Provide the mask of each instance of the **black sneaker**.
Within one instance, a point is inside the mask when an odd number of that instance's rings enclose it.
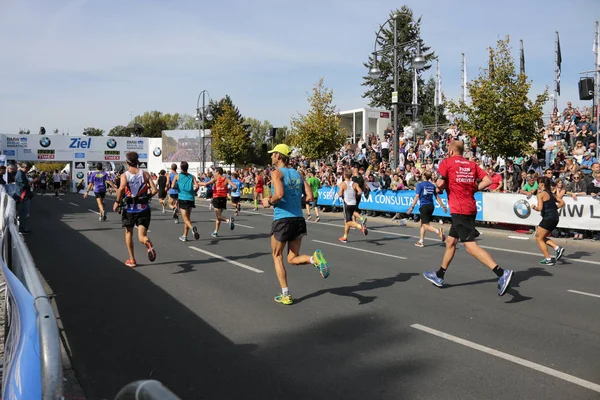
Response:
[[[194,226],[192,229],[194,238],[195,240],[199,240],[200,236],[198,231],[196,227]]]
[[[230,217],[229,222],[229,226],[230,230],[233,230],[235,227],[234,218],[232,217]]]
[[[556,257],[555,255],[556,261],[560,260],[563,257],[565,250],[566,249],[560,246],[559,247],[556,251]]]

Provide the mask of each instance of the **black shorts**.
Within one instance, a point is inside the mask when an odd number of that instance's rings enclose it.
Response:
[[[178,193],[175,194],[169,193],[170,198],[175,199],[173,200],[178,200]]]
[[[195,207],[195,201],[193,200],[179,200],[178,202],[179,208],[184,210],[188,210],[188,211]]]
[[[432,204],[425,204],[427,205],[422,205],[419,209],[421,221],[424,224],[429,224],[433,219],[434,205]]]
[[[47,186],[48,185],[44,182],[45,183],[40,183],[40,188],[45,190]]]
[[[206,199],[210,199],[213,198],[213,190],[207,190],[206,193]]]
[[[95,197],[97,198],[104,199],[106,195],[106,192],[104,191],[100,192],[94,192]]]
[[[165,199],[167,195],[167,194],[166,190],[159,190],[158,193],[158,198],[161,199]]]
[[[299,238],[305,236],[307,233],[306,220],[302,217],[294,217],[292,218],[285,218],[273,221],[272,225],[271,234],[278,242],[290,242],[294,241]]]
[[[344,204],[344,210],[345,222],[351,222],[353,219],[353,215],[358,209],[359,208],[355,205],[349,205],[345,203]]]
[[[238,204],[240,201],[240,196],[231,196],[231,200],[233,204]]]
[[[475,227],[475,221],[476,215],[451,214],[452,221],[452,225],[449,232],[449,236],[459,239],[462,242],[467,242],[474,241],[479,234]]]
[[[539,228],[540,227],[550,232],[552,232],[557,226],[560,220],[556,219],[547,219],[543,218],[539,224]]]
[[[216,198],[212,198],[212,204],[215,209],[219,209],[224,210],[227,208],[227,198],[225,197],[218,197]]]
[[[65,180],[61,180],[62,187],[63,186],[67,186],[67,181]]]
[[[53,185],[54,189],[60,189],[61,187],[61,183],[59,182],[54,182]]]
[[[149,208],[139,213],[129,213],[124,210],[122,213],[122,226],[125,227],[143,226],[147,229],[149,228],[151,217],[151,212]]]

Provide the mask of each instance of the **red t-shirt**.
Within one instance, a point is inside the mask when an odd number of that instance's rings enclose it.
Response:
[[[497,189],[502,181],[503,181],[503,178],[501,174],[499,174],[495,173],[495,174],[491,176],[492,182],[492,183],[488,188],[489,191],[492,191]]]
[[[454,156],[442,160],[439,166],[438,171],[445,180],[447,185],[448,201],[451,214],[474,215],[477,213],[477,209],[474,194],[478,188],[477,181],[482,179],[488,174],[474,162],[466,160],[463,156]]]

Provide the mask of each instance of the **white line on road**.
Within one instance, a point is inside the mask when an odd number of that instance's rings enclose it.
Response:
[[[94,210],[88,209],[88,211],[94,213],[98,215],[100,215],[100,213],[99,212]]]
[[[511,239],[524,240],[530,240],[530,237],[518,236],[514,236],[510,235],[507,237]]]
[[[235,217],[234,219],[234,223],[236,227],[238,226],[250,229],[256,229],[253,227],[249,226],[240,224],[235,221]],[[215,222],[216,221],[215,219],[211,219],[211,221]],[[222,222],[222,224],[226,224],[228,223]]]
[[[559,371],[509,354],[454,336],[425,326],[418,324],[413,324],[411,327],[465,346],[526,367],[583,387],[600,393],[600,385]]]
[[[71,205],[79,207],[79,204],[73,203],[74,202],[69,202],[70,205],[71,203]]]
[[[353,247],[352,246],[336,244],[328,242],[317,240],[311,240],[314,242],[328,245],[332,246],[341,247],[347,249],[365,252],[365,253],[369,253],[378,255],[388,257],[406,260],[407,258],[405,257],[388,254],[383,253],[364,249]]]
[[[195,251],[203,253],[207,255],[221,260],[231,264],[251,271],[257,273],[264,273],[264,271],[252,267],[227,258],[208,251],[201,249],[198,248],[194,246],[189,246],[189,248]]]
[[[593,297],[600,298],[600,295],[584,292],[579,291],[575,290],[566,290],[569,292],[582,295]]]

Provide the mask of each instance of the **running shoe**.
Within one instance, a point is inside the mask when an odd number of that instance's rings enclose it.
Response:
[[[106,211],[104,211],[102,215],[103,221],[106,221],[107,219]]]
[[[125,265],[131,268],[135,268],[137,266],[136,261],[132,259],[128,259],[127,261],[126,259]]]
[[[192,230],[194,237],[195,240],[199,240],[200,236],[200,235],[196,227],[193,227]]]
[[[212,233],[211,232],[211,237],[216,238],[218,237],[218,233],[216,231]]]
[[[513,275],[513,271],[511,270],[504,270],[503,276],[501,276],[498,280],[498,286],[499,290],[498,294],[499,296],[503,296],[508,289]]]
[[[551,266],[555,264],[553,259],[548,260],[545,258],[544,258],[538,262],[540,263],[538,264],[542,265]]]
[[[443,287],[443,279],[438,277],[435,271],[425,271],[423,274],[424,278],[431,282],[433,284],[438,287]]]
[[[166,211],[163,207],[162,212],[163,215],[164,213],[165,215]]]
[[[172,218],[174,219],[178,218],[177,209],[174,209],[172,214]]]
[[[362,217],[361,224],[361,226],[366,228],[367,222],[367,217]]]
[[[320,217],[318,215],[315,220],[315,222],[319,222],[320,221]]]
[[[361,226],[361,230],[363,234],[363,235],[367,236],[368,234],[368,228],[364,225]]]
[[[102,222],[103,220],[103,218],[101,214],[99,217],[99,221]]]
[[[234,230],[235,226],[234,219],[233,217],[230,217],[229,222],[228,221],[230,230]]]
[[[417,241],[415,244],[416,248],[417,247],[423,248],[424,247],[424,243],[421,241]]]
[[[177,218],[173,220],[175,221],[174,222],[175,224],[179,224],[179,219]]]
[[[188,241],[187,237],[182,235],[182,236],[179,237],[179,240],[183,242],[187,242]]]
[[[560,246],[559,247],[556,251],[556,256],[555,254],[556,261],[560,260],[563,257],[565,250],[566,249]]]
[[[156,258],[156,252],[152,245],[152,243],[149,239],[145,244],[147,251],[148,258],[150,262],[154,262]]]
[[[312,216],[310,215],[305,219],[308,221],[310,221],[312,218]]]
[[[342,238],[341,236],[338,240],[343,243],[347,243],[348,242],[347,238],[346,238],[342,236]]]
[[[328,277],[330,273],[330,269],[329,265],[325,259],[323,254],[321,250],[316,250],[313,255],[314,263],[315,267],[318,269],[324,279]]]
[[[286,296],[281,295],[283,294],[278,294],[274,299],[275,302],[286,305],[290,305],[293,304],[293,299],[291,295],[289,294]]]
[[[440,227],[438,235],[443,243],[444,241],[445,243],[446,237],[446,236],[444,232],[444,230],[445,229],[441,228]]]

